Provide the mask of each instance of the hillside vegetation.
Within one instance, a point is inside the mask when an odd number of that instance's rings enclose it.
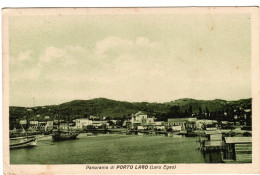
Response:
[[[208,113],[212,113],[211,118],[218,114],[222,114],[226,112],[233,115],[233,111],[237,109],[237,111],[244,109],[251,109],[251,98],[247,99],[243,99],[235,101],[227,101],[219,99],[211,100],[198,100],[186,98],[173,101],[165,103],[159,103],[137,102],[132,103],[123,101],[117,101],[109,99],[103,98],[97,98],[89,100],[76,100],[60,104],[60,105],[43,106],[39,106],[31,108],[10,106],[10,125],[15,124],[18,120],[27,118],[29,120],[39,120],[37,121],[45,120],[44,116],[49,116],[49,120],[57,119],[72,120],[76,118],[86,118],[92,115],[100,117],[100,119],[105,116],[110,119],[118,119],[125,120],[138,111],[144,111],[149,115],[157,118],[157,120],[165,120],[165,122],[168,118],[181,117],[191,117],[192,114],[197,114],[202,118],[209,117]]]

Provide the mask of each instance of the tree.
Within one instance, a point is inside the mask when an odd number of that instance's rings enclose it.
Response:
[[[203,114],[202,110],[202,109],[203,108],[199,107],[199,113],[198,118],[202,118],[202,112]]]
[[[206,108],[206,118],[209,118],[209,113],[210,113],[207,107]]]
[[[190,105],[189,108],[189,115],[192,115],[193,113],[192,109],[192,105]]]
[[[84,113],[83,118],[88,118],[88,117],[87,113]]]
[[[175,118],[180,117],[181,113],[180,111],[180,107],[178,106],[171,106],[170,108],[170,112],[166,115],[167,119],[170,118]]]

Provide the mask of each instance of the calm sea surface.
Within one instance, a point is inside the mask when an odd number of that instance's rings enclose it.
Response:
[[[153,136],[144,135],[142,136],[134,135],[112,134],[102,134],[95,136],[88,136],[84,133],[78,136],[78,139],[57,142],[53,142],[50,136],[45,136],[39,139],[36,147],[15,149],[10,150],[10,163],[13,164],[115,164],[126,164],[130,163],[135,164],[145,164],[168,163],[220,163],[221,161],[219,153],[214,153],[203,155],[199,149],[198,151],[199,144],[196,137],[169,137],[161,135]]]

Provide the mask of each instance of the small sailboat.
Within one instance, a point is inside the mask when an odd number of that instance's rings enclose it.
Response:
[[[33,136],[28,136],[24,137],[20,137],[10,138],[10,149],[17,148],[29,147],[33,147],[37,145],[37,139]]]
[[[37,140],[35,136],[28,136],[26,131],[25,131],[23,127],[22,130],[22,131],[18,134],[22,136],[18,136],[16,137],[10,138],[10,149],[16,148],[31,147],[36,146],[37,144]]]
[[[28,116],[26,116],[26,127],[25,129],[21,123],[20,123],[22,130],[17,130],[15,126],[14,125],[14,129],[10,131],[9,135],[10,139],[9,145],[10,147],[10,149],[19,148],[29,147],[33,147],[37,145],[37,140],[36,136],[31,135],[32,133],[33,132],[29,132],[28,129],[29,127]]]

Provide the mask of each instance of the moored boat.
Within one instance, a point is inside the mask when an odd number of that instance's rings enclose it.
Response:
[[[33,147],[37,145],[37,139],[35,137],[31,136],[26,136],[28,137],[20,137],[10,138],[10,149],[17,148],[29,147]]]
[[[51,133],[53,140],[53,141],[57,141],[68,140],[76,139],[80,132],[76,130],[72,130],[70,127],[69,122],[69,117],[67,117],[67,121],[66,128],[61,128],[60,124],[61,122],[59,118],[59,115],[57,115],[58,119],[58,123],[57,128],[58,129],[52,130],[52,135]]]
[[[180,131],[170,131],[172,132],[168,132],[168,136],[170,136],[179,135],[180,133]]]
[[[74,131],[70,131],[56,130],[58,131],[53,131],[52,134],[53,141],[57,141],[66,140],[76,139],[79,134],[78,132]]]

